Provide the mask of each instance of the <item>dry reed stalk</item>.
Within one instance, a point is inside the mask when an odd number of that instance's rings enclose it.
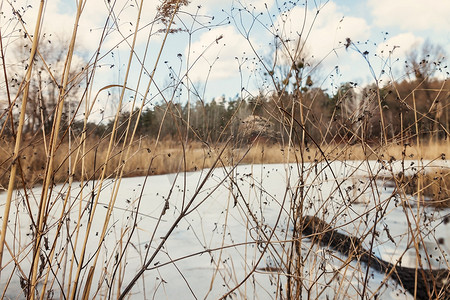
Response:
[[[75,227],[75,233],[73,255],[71,258],[70,262],[68,278],[67,291],[70,293],[72,282],[73,269],[73,265],[75,261],[75,257],[76,245],[78,245],[79,234],[80,230],[81,222],[80,222],[82,215],[82,201],[79,201],[78,214],[77,219],[78,221]],[[85,167],[86,166],[85,162],[86,146],[86,131],[84,130],[81,137],[82,144],[80,150],[82,154],[81,161],[81,170],[80,183],[83,187],[83,181],[85,177],[83,176]],[[84,128],[86,128],[87,120],[87,116],[85,116],[84,123]],[[83,199],[83,189],[81,189],[80,194],[80,199]],[[66,274],[65,273],[66,270],[64,270],[63,277],[64,278]],[[88,105],[86,100],[86,109]],[[74,169],[77,165],[75,162]],[[95,169],[95,164],[92,164],[94,167]],[[75,171],[72,172],[75,173]],[[66,255],[69,256],[69,254]]]
[[[124,145],[123,145],[119,161],[122,161],[122,155],[124,152],[126,146],[126,152],[123,159],[125,161],[120,166],[116,173],[116,179],[114,182],[113,192],[109,202],[103,228],[100,236],[98,248],[100,247],[108,229],[109,221],[113,211],[122,178],[123,178],[124,168],[127,161],[130,155],[131,147],[139,123],[139,119],[144,107],[144,101],[142,101],[138,116],[130,138],[128,139],[131,124],[133,109],[131,110],[125,132],[124,142],[129,140],[128,145]],[[158,65],[174,18],[178,10],[180,0],[177,1],[177,2],[169,23],[153,69],[144,97],[145,99],[149,92]],[[139,23],[143,5],[143,0],[142,0],[139,6],[139,10],[136,24],[132,50],[130,54],[130,64],[134,49],[135,41],[139,27]],[[97,263],[100,252],[97,252],[93,261],[92,273]],[[85,294],[89,295],[91,285],[91,281],[85,285]],[[133,106],[134,106],[136,97],[134,97]],[[120,289],[120,284],[118,288]]]
[[[120,110],[119,108],[116,113],[108,147],[105,158],[105,162],[102,171],[99,183],[98,191],[91,208],[91,214],[89,218],[80,256],[79,265],[78,265],[72,289],[70,296],[70,299],[75,299],[82,268],[85,256],[86,246],[92,225],[93,220],[103,184],[104,179],[106,175],[106,172],[112,151],[113,142],[114,142],[117,129]],[[131,62],[134,54],[134,49],[136,44],[138,28],[140,22],[140,18],[142,10],[143,1],[141,1],[139,7],[132,43],[130,47],[130,52],[129,56],[123,84],[120,95],[119,99],[118,108],[122,107],[125,91],[127,87],[128,78],[130,73],[131,66]],[[86,283],[88,284],[87,289],[90,290],[90,283]]]
[[[420,222],[420,211],[421,193],[421,188],[422,182],[420,174],[417,186],[418,197],[417,206],[417,219],[415,219],[416,227],[416,232],[417,236],[421,236],[420,233],[420,229],[418,225]],[[413,90],[413,108],[415,121],[415,125],[416,135],[417,141],[416,141],[419,151],[419,157],[421,157],[420,138],[420,134],[418,124],[417,113],[415,93]],[[416,252],[416,265],[419,265],[422,269],[421,261],[419,258],[419,241],[414,237],[414,245]],[[417,284],[419,273],[416,267],[415,276],[415,281],[414,298],[417,299]],[[419,167],[421,167],[421,162],[419,162]]]
[[[35,257],[33,262],[33,266],[31,280],[31,299],[34,299],[34,289],[36,285],[40,252],[40,243],[42,238],[45,216],[47,208],[49,187],[52,183],[51,178],[53,171],[54,158],[59,136],[61,120],[65,101],[67,85],[68,85],[69,77],[77,34],[78,25],[84,3],[83,1],[79,1],[71,39],[68,50],[64,67],[62,83],[60,87],[58,104],[56,112],[56,119],[53,125],[51,134],[49,158],[48,159],[44,182],[42,189],[42,194],[39,206],[39,212],[37,233],[35,247]],[[54,249],[53,247],[48,264],[49,264],[47,274],[43,284],[41,295],[41,299],[44,297],[48,278],[54,253]],[[70,195],[70,188],[72,177],[70,177],[69,188],[67,195],[64,200],[61,214],[63,215]],[[54,241],[55,245],[59,234],[57,234]]]
[[[16,134],[16,141],[14,149],[9,182],[8,186],[8,190],[4,213],[0,241],[0,267],[3,267],[2,264],[3,253],[10,210],[15,183],[15,179],[17,170],[17,165],[20,154],[20,149],[25,118],[30,81],[33,63],[34,58],[36,54],[39,40],[41,24],[43,13],[43,11],[45,0],[40,0],[39,10],[37,16],[37,20],[35,24],[34,38],[32,46],[28,65],[29,67],[26,74],[21,107],[19,122]]]

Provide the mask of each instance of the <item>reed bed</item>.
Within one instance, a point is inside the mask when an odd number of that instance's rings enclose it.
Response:
[[[191,172],[211,167],[218,151],[223,148],[224,144],[219,143],[213,147],[208,147],[204,142],[189,142],[184,150],[177,146],[177,142],[173,140],[164,140],[158,143],[154,139],[146,138],[140,138],[131,145],[131,155],[124,165],[124,177],[168,174],[183,171]],[[369,153],[365,153],[361,145],[331,144],[322,146],[322,149],[331,160],[352,160],[377,159],[394,161],[403,159],[444,160],[450,155],[449,145],[445,142],[435,142],[421,145],[420,149],[415,145],[400,145],[395,143],[382,147],[375,145],[369,146]],[[298,149],[286,147],[278,143],[257,142],[238,147],[232,146],[227,146],[222,159],[223,166],[233,166],[233,159],[240,158],[239,164],[265,164],[296,163],[295,153]],[[21,152],[21,164],[23,176],[28,187],[33,187],[42,184],[45,164],[45,143],[41,140],[33,142],[24,142],[25,146]],[[97,138],[87,138],[85,144],[88,149],[86,155],[82,158],[86,164],[83,175],[81,165],[76,161],[73,176],[76,181],[83,178],[98,179],[102,163],[100,158],[105,157],[109,140],[105,138],[99,142]],[[69,146],[67,142],[62,142],[58,147],[58,151],[55,157],[56,169],[54,173],[54,182],[63,183],[68,179],[68,160]],[[7,186],[10,174],[8,167],[11,162],[14,144],[10,141],[3,141],[0,157],[2,175],[0,183],[3,187]],[[119,143],[114,149],[106,171],[106,177],[112,177],[121,164],[119,160],[121,148]],[[305,153],[304,162],[323,161],[322,153],[315,147],[310,147]],[[73,141],[72,148],[72,160],[76,159],[76,152],[82,144]],[[153,165],[150,170],[144,167],[149,165]],[[21,175],[16,175],[19,183]]]

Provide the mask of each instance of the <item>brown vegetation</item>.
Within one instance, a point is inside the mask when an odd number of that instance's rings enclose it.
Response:
[[[421,170],[412,175],[407,175],[401,174],[393,179],[392,180],[397,182],[398,186],[407,194],[413,195],[419,198],[422,204],[432,206],[438,208],[450,208],[450,169],[446,168],[426,168],[428,169]]]
[[[130,150],[131,156],[125,161],[119,162],[120,153],[124,151],[122,143],[116,143],[106,169],[107,178],[113,176],[120,166],[124,167],[123,177],[154,175],[171,173],[195,171],[211,167],[221,149],[226,146],[226,150],[221,157],[220,164],[224,166],[231,166],[237,164],[259,164],[296,163],[299,159],[299,148],[287,147],[278,142],[262,139],[255,139],[253,143],[237,146],[231,144],[219,143],[212,146],[205,143],[191,141],[183,147],[174,140],[168,139],[158,142],[149,138],[141,138],[132,143]],[[331,161],[336,160],[383,160],[392,161],[405,159],[410,160],[424,159],[429,160],[441,160],[450,156],[450,148],[447,142],[426,143],[424,146],[391,144],[385,146],[367,145],[329,144],[321,146],[322,153],[314,146],[305,149],[303,158],[305,162],[321,162],[324,158],[323,154]],[[108,139],[99,140],[94,137],[87,137],[85,145],[86,153],[83,157],[80,153],[82,146],[80,140],[72,142],[71,159],[74,167],[73,180],[99,179],[108,146]],[[19,159],[21,170],[17,176],[17,180],[21,186],[22,176],[27,187],[32,187],[42,183],[46,165],[45,144],[43,140],[25,142]],[[55,168],[53,179],[55,183],[62,183],[68,180],[69,148],[68,142],[64,141],[58,146],[55,158]],[[8,183],[9,173],[14,143],[4,139],[0,151],[0,184],[5,187]],[[435,180],[424,182],[424,195],[431,196],[438,186],[445,189],[445,185],[438,185]],[[436,191],[442,201],[444,195],[449,195],[444,191]],[[448,180],[450,176],[440,174],[440,180]],[[432,176],[426,175],[423,180],[431,180]],[[82,160],[84,160],[84,174],[82,174]]]

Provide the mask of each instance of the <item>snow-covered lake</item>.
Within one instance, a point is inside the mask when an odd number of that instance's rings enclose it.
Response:
[[[110,179],[105,181],[94,214],[92,227],[88,235],[77,298],[81,298],[88,273],[98,253],[89,298],[116,298],[119,290],[123,290],[143,266],[148,266],[130,292],[130,299],[218,299],[232,290],[232,299],[280,299],[280,294],[285,294],[286,270],[283,265],[292,246],[292,206],[297,206],[302,198],[302,215],[316,215],[337,227],[339,231],[365,238],[364,247],[369,248],[375,230],[373,250],[378,257],[395,263],[401,257],[401,265],[414,267],[419,263],[411,236],[420,232],[421,248],[421,264],[426,268],[448,268],[450,248],[450,209],[438,210],[431,207],[417,206],[412,196],[395,193],[394,187],[382,181],[383,176],[401,170],[400,162],[393,164],[375,162],[339,161],[329,164],[323,163],[299,165],[245,165],[234,168],[217,168],[208,175],[208,170],[189,173],[122,179],[104,240],[100,241],[109,203],[114,197],[114,186],[120,182]],[[52,269],[42,268],[40,282],[49,274],[49,282],[46,288],[49,297],[68,297],[69,285],[77,270],[89,216],[98,191],[99,182],[87,182],[82,188],[78,182],[73,184],[64,216],[53,257],[51,251],[65,197],[68,193],[67,184],[53,187],[44,239],[41,244],[41,262],[52,258]],[[302,238],[301,253],[304,260],[303,275],[303,294],[312,298],[348,299],[358,297],[366,278],[366,266],[320,246],[312,245],[308,238]],[[37,202],[40,198],[41,188],[34,188],[26,197],[23,191],[16,191],[7,234],[7,250],[4,255],[0,283],[7,299],[23,299],[20,277],[28,277],[33,256],[32,225],[37,219]],[[384,299],[412,299],[411,295],[392,280],[386,280],[384,275],[370,269],[366,297]],[[405,166],[411,171],[417,170],[419,162],[406,162]],[[448,168],[448,161],[434,162],[435,166]],[[0,203],[5,203],[6,194],[1,193]],[[20,268],[15,267],[12,252]],[[300,179],[302,172],[305,181],[302,186]],[[27,212],[29,208],[32,212],[33,222]],[[382,174],[378,180],[369,179]]]

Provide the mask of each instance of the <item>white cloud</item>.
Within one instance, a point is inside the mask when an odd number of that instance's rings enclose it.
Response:
[[[191,79],[195,81],[202,81],[208,79],[208,74],[210,79],[221,79],[230,77],[234,77],[239,73],[236,57],[240,58],[246,53],[246,58],[251,51],[247,40],[241,35],[230,25],[225,27],[217,28],[209,31],[201,35],[198,40],[191,45],[191,56],[190,61],[195,62],[190,72]]]
[[[303,27],[304,8],[300,7],[296,7],[291,10],[287,18],[290,22],[283,22],[280,17],[277,23],[277,27],[290,39],[295,40],[301,35],[302,39],[306,40],[306,44],[309,50],[314,57],[319,60],[325,57],[337,48],[342,46],[346,38],[350,38],[354,41],[368,39],[370,34],[370,27],[363,18],[353,17],[345,17],[338,6],[334,2],[330,2],[321,7],[318,14],[316,9],[311,9],[307,11],[305,26]]]
[[[87,1],[84,8],[79,22],[77,28],[77,44],[81,49],[89,51],[95,50],[99,44],[101,36],[109,14],[109,9],[104,1]],[[64,0],[54,0],[46,2],[41,33],[45,33],[47,38],[51,36],[56,36],[67,40],[71,37],[74,26],[77,8],[75,3]],[[126,36],[131,41],[130,34],[134,31],[138,12],[138,7],[131,2],[126,0],[118,0],[115,4],[113,11],[108,22],[107,37],[103,44],[103,48],[108,50],[112,48],[122,41]],[[12,3],[13,7],[22,15],[28,33],[33,34],[38,12],[39,4],[34,2],[32,5],[27,5],[28,1],[23,0]],[[145,1],[141,16],[140,25],[141,28],[155,19],[156,13],[157,1]],[[5,16],[1,25],[5,25],[5,20],[12,19],[11,24],[16,24],[15,29],[22,28],[14,19],[10,4],[4,4],[3,9]],[[147,40],[148,34],[148,29],[139,33],[137,43],[143,43]],[[9,25],[11,32],[14,27]],[[7,31],[2,34],[11,33]]]
[[[131,44],[138,14],[138,7],[131,2],[124,0],[116,2],[113,13],[110,17],[109,24],[108,35],[103,48],[108,50],[120,43],[126,38],[130,44]],[[97,47],[109,13],[108,8],[103,1],[88,1],[85,9],[82,15],[79,28],[80,32],[79,36],[80,44],[91,50]],[[144,5],[141,14],[139,26],[141,28],[147,25],[155,19],[156,13],[157,1],[144,1]],[[149,31],[149,27],[139,32],[137,38],[137,44],[142,44],[146,42]]]
[[[367,0],[376,24],[381,27],[393,26],[405,30],[433,30],[447,32],[450,24],[449,18],[450,12],[450,1],[434,0],[425,1],[419,0]]]
[[[222,8],[226,10],[232,7],[239,8],[245,7],[247,9],[251,11],[254,10],[258,12],[264,11],[266,6],[269,8],[271,8],[276,0],[246,0],[236,1],[230,0],[226,1],[222,0],[210,0],[206,1],[202,0],[193,0],[186,9],[190,11],[194,9],[199,6],[206,9],[208,13],[211,13],[218,10],[222,9]]]
[[[253,46],[264,57],[270,56],[271,48],[269,44],[274,38],[274,34],[278,34],[285,40],[290,40],[288,47],[293,49],[299,34],[305,39],[311,27],[311,30],[307,38],[306,49],[308,55],[313,55],[316,62],[326,58],[322,63],[326,67],[326,74],[338,64],[334,50],[340,48],[340,53],[345,52],[343,44],[348,36],[354,41],[359,40],[363,41],[370,38],[370,27],[363,18],[353,17],[345,17],[341,9],[333,2],[329,2],[320,8],[320,12],[313,23],[316,13],[315,9],[308,9],[305,30],[301,32],[303,24],[304,8],[296,7],[277,19],[273,33],[254,32]],[[207,77],[211,66],[212,68],[209,79],[237,78],[238,74],[238,61],[234,58],[245,56],[251,59],[252,53],[247,40],[239,34],[233,26],[228,26],[215,29],[203,34],[191,47],[192,54],[191,61],[201,56],[190,73],[191,79],[198,81],[204,81]],[[215,43],[216,38],[223,35],[219,43]]]
[[[270,9],[273,5],[275,1],[273,0],[241,0],[240,2],[242,5],[244,7],[251,11],[254,10],[257,12],[262,12],[266,10],[266,6]]]
[[[416,36],[413,33],[409,32],[408,33],[404,33],[394,36],[390,38],[384,42],[379,44],[377,48],[377,54],[383,57],[388,57],[395,58],[404,57],[408,51],[415,47],[417,47],[424,42],[424,39]]]

